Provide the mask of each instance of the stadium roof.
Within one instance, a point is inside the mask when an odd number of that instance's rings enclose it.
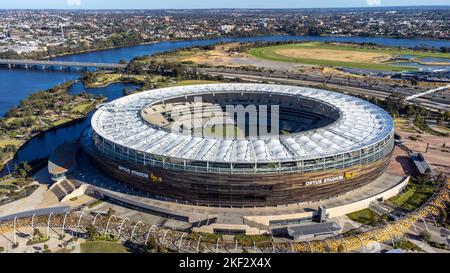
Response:
[[[258,163],[287,162],[327,157],[362,149],[382,141],[392,133],[394,127],[392,118],[382,109],[366,101],[348,95],[322,90],[302,87],[260,84],[209,84],[191,86],[173,87],[142,92],[118,99],[99,108],[92,118],[92,126],[95,132],[107,140],[119,145],[150,154],[184,160],[232,163]],[[262,138],[254,140],[244,139],[222,139],[208,136],[200,137],[182,134],[161,129],[147,122],[141,117],[140,112],[143,108],[158,102],[172,98],[210,93],[214,92],[239,93],[246,92],[274,94],[304,97],[325,102],[334,106],[339,110],[340,116],[337,121],[323,128],[286,135],[282,135],[277,138]]]

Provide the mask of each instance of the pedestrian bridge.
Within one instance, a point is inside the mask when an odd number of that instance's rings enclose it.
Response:
[[[409,96],[405,98],[405,101],[408,101],[425,96],[436,92],[448,89],[450,89],[450,85],[445,85],[447,86],[444,86],[424,92]]]

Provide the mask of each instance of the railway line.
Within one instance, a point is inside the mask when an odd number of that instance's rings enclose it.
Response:
[[[287,76],[282,77],[276,74],[248,72],[246,71],[223,71],[215,69],[206,69],[202,68],[197,70],[198,72],[212,76],[221,76],[230,79],[239,79],[251,82],[264,82],[281,84],[306,86],[315,88],[327,86],[330,89],[349,94],[363,96],[371,96],[383,100],[390,96],[392,92],[369,89],[368,87],[356,87],[326,82],[322,80],[318,81],[288,78]],[[419,97],[409,101],[417,103],[430,110],[435,111],[450,111],[450,106],[447,104],[436,102],[426,98]],[[412,92],[403,90],[394,90],[403,96],[413,96]]]

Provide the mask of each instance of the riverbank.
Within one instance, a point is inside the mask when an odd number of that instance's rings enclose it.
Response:
[[[194,38],[172,39],[164,39],[146,42],[138,43],[133,43],[125,45],[117,46],[106,47],[91,49],[87,49],[74,52],[70,52],[50,55],[42,58],[43,59],[49,59],[62,57],[86,53],[98,52],[101,51],[132,47],[146,45],[150,45],[165,42],[195,41],[218,39],[227,39],[250,38],[267,37],[271,36],[288,37],[309,37],[309,35],[295,35],[284,33],[271,33],[269,34],[265,33],[265,34],[245,36],[220,36],[206,37],[200,38],[198,37]],[[414,40],[418,42],[423,45],[430,41],[440,42],[443,41],[448,41],[445,39],[441,39],[421,37],[414,38],[398,37],[372,36],[361,36],[343,35],[321,34],[323,35],[313,37],[325,38],[329,38],[333,41],[333,38],[343,38],[345,39],[353,37],[363,39],[381,39],[404,40]],[[429,48],[439,49],[440,46],[436,45]]]
[[[84,93],[77,95],[68,94],[67,91],[76,81],[70,81],[47,90],[38,92],[21,101],[20,105],[9,110],[5,117],[0,119],[0,128],[1,132],[0,139],[0,157],[4,163],[14,158],[14,154],[31,139],[45,132],[56,129],[86,117],[88,113],[95,109],[95,106],[103,102],[107,98],[99,96],[94,96]]]
[[[131,44],[127,45],[117,46],[108,47],[82,50],[73,52],[69,52],[65,53],[51,55],[41,58],[47,60],[55,58],[68,56],[81,54],[85,53],[89,53],[103,51],[117,49],[131,47],[143,45],[149,45],[158,43],[163,41],[150,41],[152,42],[147,42]]]
[[[118,73],[93,72],[92,72],[88,72],[84,74],[83,81],[85,87],[90,88],[101,88],[109,86],[110,84],[119,83],[131,83],[141,85],[145,84],[144,83],[152,81],[156,76],[144,75],[138,75]]]

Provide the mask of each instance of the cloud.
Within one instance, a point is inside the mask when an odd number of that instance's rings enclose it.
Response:
[[[67,4],[70,6],[80,6],[81,4],[81,0],[66,0]]]
[[[367,4],[370,6],[381,6],[381,0],[367,0]]]

